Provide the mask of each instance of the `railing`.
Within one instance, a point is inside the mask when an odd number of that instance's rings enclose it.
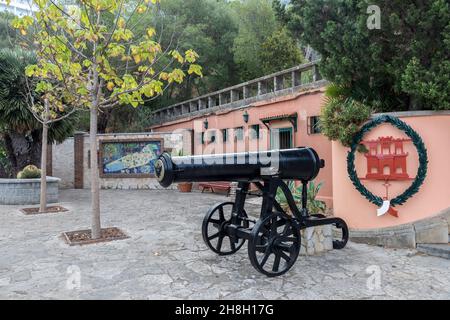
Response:
[[[278,96],[289,94],[301,88],[314,87],[323,82],[318,70],[318,61],[314,61],[246,82],[214,92],[185,101],[157,110],[152,113],[152,119],[151,124],[155,125],[179,119],[201,115],[220,110],[227,109],[239,108],[248,104]]]

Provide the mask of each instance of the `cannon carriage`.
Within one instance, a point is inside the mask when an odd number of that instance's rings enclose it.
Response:
[[[312,148],[301,147],[293,149],[195,156],[173,157],[166,153],[162,154],[155,164],[155,171],[158,181],[165,188],[176,182],[234,181],[238,183],[234,202],[219,203],[211,207],[205,216],[202,225],[203,240],[212,251],[219,255],[228,255],[236,253],[247,241],[249,259],[254,268],[265,275],[272,277],[284,274],[293,266],[300,252],[301,244],[300,230],[310,227],[330,224],[341,230],[339,238],[333,240],[333,249],[343,249],[348,241],[348,227],[343,219],[307,212],[307,184],[317,176],[324,163]],[[251,182],[258,188],[263,199],[259,219],[250,219],[245,210],[245,202],[248,195]],[[291,192],[284,180],[299,180],[302,184],[302,207],[298,209]],[[279,187],[286,197],[290,212],[286,212],[276,200],[276,192]]]

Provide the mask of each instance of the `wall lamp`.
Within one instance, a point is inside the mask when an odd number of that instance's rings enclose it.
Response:
[[[248,123],[249,119],[249,115],[246,109],[243,114],[243,119],[245,123]]]

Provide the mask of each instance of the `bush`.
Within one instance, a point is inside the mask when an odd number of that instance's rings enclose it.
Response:
[[[41,176],[41,170],[35,166],[33,165],[28,165],[21,171],[17,174],[17,178],[20,179],[29,179],[40,178]]]
[[[330,140],[339,141],[346,147],[350,147],[354,136],[359,130],[362,124],[368,120],[372,113],[372,109],[368,106],[355,100],[348,95],[347,88],[334,85],[330,85],[326,91],[326,103],[322,110],[320,124],[322,133],[330,139]]]
[[[310,181],[307,188],[307,209],[310,214],[323,213],[326,211],[326,204],[324,201],[316,199],[317,196],[324,183],[320,182],[316,185],[314,181]],[[297,207],[302,208],[302,191],[303,187],[301,184],[297,186],[293,180],[289,180],[287,184],[292,194]],[[276,198],[277,202],[278,202],[284,211],[290,212],[289,204],[281,188],[277,188]]]

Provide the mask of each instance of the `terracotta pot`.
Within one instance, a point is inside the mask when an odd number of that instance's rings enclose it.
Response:
[[[193,185],[192,183],[188,183],[184,182],[186,183],[178,183],[177,187],[180,192],[191,192]]]

